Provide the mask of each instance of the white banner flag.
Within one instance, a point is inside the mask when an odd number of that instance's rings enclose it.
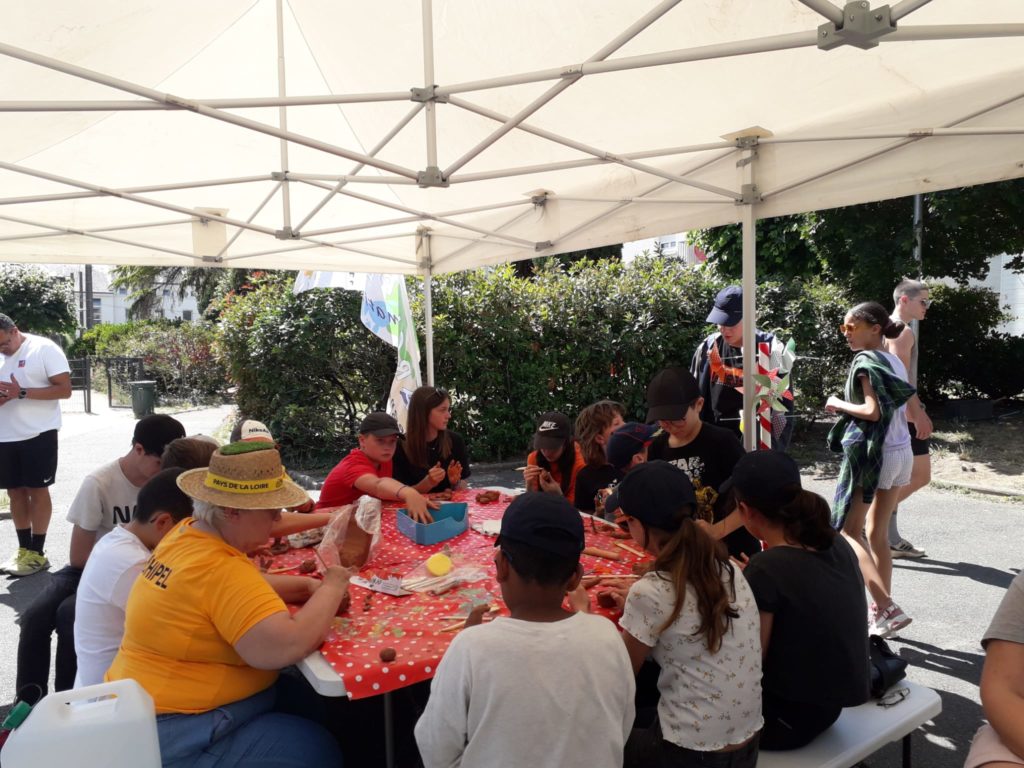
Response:
[[[397,368],[389,395],[388,412],[394,415],[404,430],[406,423],[408,403],[413,391],[422,384],[420,369],[420,355],[404,278],[400,275],[366,274],[361,315],[361,320],[368,329],[380,338],[395,347],[397,351]]]
[[[363,290],[366,275],[360,273],[342,272],[332,272],[304,270],[297,274],[293,288],[293,294],[297,295],[305,291],[316,288],[339,288],[353,290]]]

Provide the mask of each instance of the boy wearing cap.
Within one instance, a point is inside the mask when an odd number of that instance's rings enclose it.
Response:
[[[718,489],[730,476],[736,463],[745,453],[741,444],[729,430],[701,420],[700,415],[704,402],[693,375],[683,367],[670,367],[659,372],[652,380],[647,390],[648,422],[657,422],[663,431],[655,437],[648,451],[648,460],[664,460],[684,470],[696,490],[699,518],[714,523],[714,535],[725,542],[732,556],[750,555],[760,551],[760,543],[742,527],[742,522],[726,494],[720,494]]]
[[[741,286],[731,284],[719,292],[706,321],[718,326],[718,330],[707,336],[696,349],[691,364],[691,372],[697,380],[701,396],[704,400],[700,415],[703,420],[728,429],[741,439],[740,418],[743,406],[742,305],[743,296]],[[773,414],[773,435],[776,449],[785,450],[788,446],[792,431],[792,420],[781,414]],[[781,357],[783,345],[772,333],[755,329],[755,361],[760,343],[768,344],[770,352]],[[783,401],[788,411],[792,412],[793,400],[788,398]]]
[[[456,766],[559,766],[567,768],[622,765],[624,744],[633,724],[635,683],[626,650],[613,624],[603,617],[566,611],[562,606],[566,593],[577,589],[583,571],[578,558],[585,544],[581,517],[568,501],[551,493],[527,493],[518,497],[506,510],[496,544],[495,575],[512,616],[465,629],[456,637],[442,659],[431,686],[431,697],[414,731],[425,768]]]
[[[631,469],[647,461],[648,450],[658,429],[652,425],[629,422],[613,432],[608,441],[606,448],[606,455],[609,463],[614,469],[617,475],[612,483],[597,493],[600,499],[598,510],[607,519],[613,519],[618,507],[617,500],[610,498],[614,488]]]
[[[104,675],[116,655],[124,630],[125,608],[130,590],[149,558],[152,551],[174,525],[192,514],[192,502],[177,486],[176,479],[185,469],[164,469],[148,481],[139,492],[138,501],[129,523],[113,530],[96,543],[87,562],[76,594],[74,636],[78,667],[74,688],[102,683]]]
[[[129,522],[135,509],[140,488],[161,469],[161,457],[167,444],[186,434],[182,423],[166,415],[158,414],[143,418],[136,423],[131,448],[126,455],[94,471],[86,476],[68,511],[67,519],[74,524],[70,541],[69,564],[54,574],[47,586],[21,615],[18,650],[16,691],[31,704],[47,692],[50,664],[51,635],[56,630],[58,638],[54,690],[67,690],[73,686],[77,667],[74,650],[73,629],[75,618],[75,596],[84,567],[95,544],[117,526]]]
[[[364,494],[385,500],[400,500],[405,504],[411,518],[419,522],[433,522],[429,510],[438,508],[437,502],[430,502],[416,490],[393,478],[392,473],[393,468],[392,459],[397,448],[400,429],[396,420],[384,412],[374,412],[365,417],[359,427],[359,447],[352,450],[329,474],[323,486],[316,508],[335,507],[351,504]]]

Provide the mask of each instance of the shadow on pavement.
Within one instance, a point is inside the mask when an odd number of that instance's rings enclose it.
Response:
[[[1014,569],[1004,571],[999,569],[977,564],[961,562],[947,562],[928,558],[911,562],[904,559],[898,559],[893,562],[894,568],[944,575],[963,576],[980,583],[1005,589],[1009,586],[1016,574]]]
[[[14,609],[19,618],[24,610],[32,603],[35,598],[49,583],[51,575],[48,571],[27,577],[15,578],[0,575],[0,579],[6,579],[6,585],[0,580],[0,586],[6,586],[6,591],[0,593],[0,605],[7,605]]]
[[[946,649],[920,641],[905,639],[894,639],[893,642],[901,645],[900,656],[908,661],[910,665],[928,671],[953,677],[974,685],[979,685],[984,654],[980,652],[976,653]]]

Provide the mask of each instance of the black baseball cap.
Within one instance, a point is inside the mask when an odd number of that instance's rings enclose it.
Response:
[[[773,450],[759,450],[743,455],[733,468],[732,475],[722,483],[719,490],[722,495],[731,489],[737,489],[745,501],[755,508],[776,510],[791,502],[799,493],[802,487],[799,469],[796,463],[788,454]]]
[[[609,437],[605,451],[608,462],[617,469],[622,469],[626,467],[637,453],[650,444],[657,430],[656,426],[635,422],[628,422],[614,431]]]
[[[580,514],[563,496],[542,492],[528,492],[518,496],[507,508],[501,521],[500,532],[494,546],[500,546],[504,539],[508,539],[562,557],[578,557],[584,548],[584,529]]]
[[[395,418],[383,412],[375,412],[367,415],[360,424],[359,431],[360,434],[371,434],[378,437],[383,437],[400,434],[401,430]]]
[[[534,445],[537,450],[546,449],[553,450],[563,445],[572,435],[572,426],[568,417],[558,412],[546,412],[540,417],[534,439]]]
[[[741,286],[731,285],[723,289],[717,294],[713,308],[705,320],[713,324],[725,326],[732,326],[740,322],[743,314],[742,310],[743,296]]]
[[[692,517],[696,508],[696,498],[693,486],[687,474],[674,465],[658,460],[641,464],[629,471],[609,498],[609,503],[613,500],[624,515],[635,518],[648,526],[667,531],[675,531],[681,523],[680,512],[689,506],[689,511],[685,516]]]
[[[696,380],[690,371],[680,366],[673,366],[664,369],[654,376],[647,389],[647,398],[648,408],[646,421],[650,423],[661,420],[673,421],[684,418],[688,409],[700,396],[700,391]]]

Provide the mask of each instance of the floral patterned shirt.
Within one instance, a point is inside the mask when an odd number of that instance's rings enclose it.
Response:
[[[658,711],[663,736],[667,741],[692,750],[712,751],[745,741],[762,727],[760,617],[750,586],[737,568],[734,572],[735,607],[739,614],[724,637],[718,653],[710,654],[703,637],[697,634],[700,621],[695,593],[689,584],[681,613],[674,623],[659,634],[658,629],[672,612],[676,589],[663,572],[648,573],[633,586],[628,595],[620,626],[640,642],[653,648],[652,657],[662,667],[658,685],[661,693]]]

